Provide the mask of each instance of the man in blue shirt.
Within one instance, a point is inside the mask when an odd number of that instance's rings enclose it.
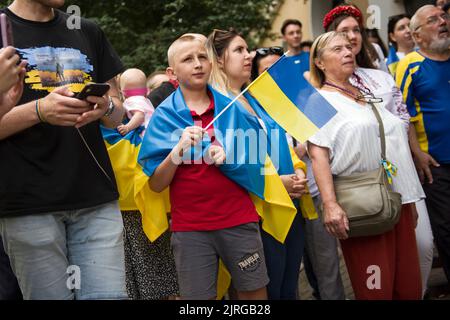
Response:
[[[411,146],[420,178],[424,184],[424,190],[427,197],[426,202],[436,243],[444,268],[448,280],[450,280],[450,36],[450,24],[449,15],[439,8],[431,5],[427,5],[420,8],[410,21],[414,39],[420,50],[411,53],[399,62],[396,75],[397,84],[402,91],[413,123],[412,133],[416,132],[419,143]]]
[[[302,23],[298,20],[293,19],[285,20],[282,26],[281,31],[283,39],[287,45],[288,55],[290,58],[295,59],[295,63],[299,66],[301,74],[305,74],[305,72],[309,72],[309,53],[302,51],[302,46],[301,48],[303,34],[302,31]]]

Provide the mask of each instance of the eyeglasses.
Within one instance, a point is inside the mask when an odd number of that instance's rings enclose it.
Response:
[[[381,103],[383,102],[383,98],[381,98],[375,97],[372,93],[368,94],[366,93],[357,96],[356,100],[368,103]]]
[[[284,54],[284,51],[282,47],[274,46],[275,47],[270,47],[260,48],[256,50],[256,54],[260,56],[266,56],[270,54],[273,54],[281,56]]]
[[[428,26],[435,25],[440,22],[441,19],[445,21],[446,22],[450,21],[450,16],[448,13],[444,13],[440,15],[436,15],[428,17],[426,23],[423,24],[416,27],[414,31],[418,31],[417,30],[425,25],[430,25]]]

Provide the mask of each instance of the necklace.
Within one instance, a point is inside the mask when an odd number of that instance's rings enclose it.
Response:
[[[357,89],[361,92],[361,91],[364,93],[360,93],[357,95],[355,94],[351,91],[345,88],[343,88],[333,83],[326,81],[325,80],[324,84],[334,88],[348,95],[358,102],[359,101],[369,103],[379,103],[383,102],[383,98],[376,98],[370,90],[361,82],[362,86],[360,87],[356,87],[352,85],[353,87]]]
[[[366,94],[372,94],[371,90],[365,85],[363,80],[355,71],[353,74],[353,78],[356,82],[356,85],[352,83],[352,78],[350,79],[350,83],[361,91],[365,93]],[[372,83],[374,82],[373,79],[369,79],[373,82]],[[370,78],[367,74],[366,76]]]
[[[352,97],[355,101],[359,101],[360,97],[362,96],[361,94],[357,95],[351,91],[345,88],[339,86],[333,83],[326,81],[325,80],[324,85],[326,85],[332,87]]]

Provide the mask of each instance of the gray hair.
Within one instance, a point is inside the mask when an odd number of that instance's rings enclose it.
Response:
[[[426,9],[435,8],[435,6],[433,5],[424,5],[417,10],[413,16],[410,21],[410,29],[412,32],[412,33],[416,32],[416,29],[419,28],[420,24],[419,17]]]
[[[319,35],[315,40],[311,48],[310,55],[310,82],[313,86],[317,88],[321,88],[324,84],[326,77],[324,71],[319,68],[316,64],[316,59],[321,59],[325,50],[330,43],[335,39],[340,37],[344,39],[350,43],[348,36],[344,33],[333,31],[331,31],[326,33]]]

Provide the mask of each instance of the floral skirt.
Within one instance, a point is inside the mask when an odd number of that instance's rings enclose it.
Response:
[[[170,232],[168,231],[163,234],[153,243],[148,239],[143,230],[140,211],[122,211],[124,227],[125,268],[126,270],[126,285],[129,298],[133,300],[161,300],[173,296],[177,296],[179,291],[178,288],[176,268],[170,244]]]

